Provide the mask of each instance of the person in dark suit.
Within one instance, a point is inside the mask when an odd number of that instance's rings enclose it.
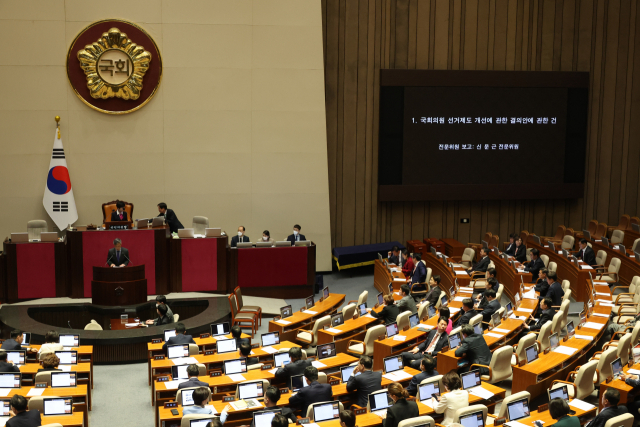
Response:
[[[426,275],[427,273],[425,265],[421,261],[421,253],[414,253],[412,256],[415,267],[413,272],[411,276],[411,283],[424,283],[426,279]]]
[[[3,342],[0,349],[7,350],[22,350],[21,345],[23,341],[23,332],[17,329],[11,331],[10,335],[10,339]]]
[[[631,386],[634,388],[633,392],[635,396],[635,400],[628,403],[628,408],[634,416],[636,422],[640,420],[640,415],[639,411],[640,407],[640,395],[637,393],[640,388],[640,378],[638,375],[634,375],[626,373],[621,373],[621,379],[623,379],[627,385]]]
[[[239,346],[244,343],[251,345],[251,339],[249,338],[242,338],[242,331],[239,325],[234,325],[230,330],[232,337],[232,338],[236,339],[238,346]]]
[[[172,233],[176,233],[180,229],[184,229],[184,227],[178,219],[175,213],[172,209],[168,209],[167,204],[163,202],[157,205],[159,213],[158,217],[165,217],[165,223],[169,225],[170,231]]]
[[[171,324],[174,322],[172,317],[167,316],[167,307],[159,304],[156,308],[157,313],[159,317],[153,320],[146,320],[148,325],[158,326]]]
[[[282,409],[282,414],[286,419],[288,423],[296,423],[296,417],[290,407],[284,406],[279,407],[277,404],[281,396],[280,388],[273,386],[268,386],[265,391],[264,396],[263,402],[266,410],[271,409]],[[253,420],[250,427],[255,427]]]
[[[417,396],[418,387],[422,381],[428,378],[439,375],[439,373],[435,370],[436,366],[436,361],[431,355],[426,354],[422,358],[420,362],[420,367],[421,373],[414,376],[411,380],[407,390],[411,396]]]
[[[583,238],[579,242],[580,250],[575,254],[576,258],[581,259],[586,263],[591,266],[596,265],[596,259],[595,254],[592,248],[588,246],[587,240]]]
[[[525,267],[525,271],[532,273],[533,282],[536,282],[539,276],[539,272],[544,268],[544,262],[540,258],[539,249],[533,248],[530,253],[531,255],[531,260]]]
[[[385,324],[395,322],[397,318],[398,314],[400,314],[400,310],[394,301],[393,295],[385,295],[383,299],[384,303],[384,307],[380,312],[376,312],[368,308],[368,310],[372,316],[383,321]]]
[[[187,367],[187,371],[188,379],[186,382],[183,382],[178,385],[178,389],[190,388],[195,387],[209,387],[209,384],[198,379],[199,373],[199,369],[196,364],[192,364]]]
[[[522,238],[518,236],[516,239],[516,247],[513,255],[518,262],[522,263],[526,261],[526,248],[523,243]]]
[[[441,281],[441,277],[438,275],[433,275],[430,279],[430,283],[431,289],[425,296],[426,301],[429,302],[429,306],[435,307],[439,299],[441,292],[440,285]]]
[[[294,245],[296,241],[305,241],[307,237],[301,234],[300,235],[301,226],[297,224],[293,226],[293,234],[288,236],[286,240],[292,243],[292,247]]]
[[[410,418],[414,418],[419,416],[419,410],[416,401],[406,401],[410,396],[407,390],[404,389],[403,386],[398,383],[391,383],[387,389],[389,395],[394,402],[392,406],[388,408],[385,416],[383,416],[382,427],[397,427],[400,422]]]
[[[0,350],[0,372],[12,372],[19,373],[20,371],[18,366],[16,366],[11,362],[7,362],[7,352],[4,350]]]
[[[117,200],[116,205],[117,210],[111,212],[111,220],[112,222],[121,221],[127,221],[129,220],[127,214],[127,213],[124,209],[126,204],[122,201],[118,201]]]
[[[484,296],[487,301],[487,304],[482,310],[483,321],[487,323],[491,321],[491,316],[501,308],[500,300],[499,302],[496,298],[496,293],[492,289],[484,292]],[[488,326],[483,323],[483,327],[486,329]]]
[[[371,357],[365,355],[360,358],[359,362],[347,382],[346,388],[349,393],[355,392],[355,396],[352,400],[360,407],[366,407],[368,402],[368,395],[374,392],[382,389],[381,383],[382,379],[382,373],[372,371],[373,361]]]
[[[440,352],[443,347],[448,346],[448,335],[446,332],[448,325],[448,319],[441,317],[438,321],[437,328],[429,331],[425,340],[415,347],[410,351],[402,353],[403,363],[405,366],[409,366],[415,369],[420,369],[421,362],[424,356],[429,355],[435,355]]]
[[[491,277],[486,280],[485,285],[485,290],[477,295],[475,304],[477,308],[475,309],[483,309],[487,306],[488,302],[485,296],[488,291],[493,291],[497,293],[497,289],[499,289],[499,283],[495,278]],[[494,269],[489,269],[492,270]]]
[[[258,364],[259,362],[259,358],[257,357],[250,357],[251,351],[251,345],[246,342],[241,343],[239,346],[240,357],[246,359],[246,366]]]
[[[128,265],[130,261],[128,249],[122,247],[122,243],[121,239],[117,238],[113,240],[114,248],[109,249],[107,257],[107,264],[111,267],[124,267]]]
[[[547,293],[549,288],[549,284],[547,278],[548,269],[542,268],[539,272],[539,278],[537,282],[534,287],[535,292],[539,292],[539,299],[544,298]]]
[[[399,265],[400,261],[400,251],[397,245],[394,245],[391,250],[391,251],[388,252],[388,262],[392,264]]]
[[[624,405],[618,405],[620,400],[620,394],[618,390],[613,388],[607,388],[602,397],[602,408],[597,416],[584,427],[604,427],[607,421],[613,418],[630,412]]]
[[[490,260],[488,254],[488,249],[482,248],[480,251],[480,260],[476,264],[471,267],[470,266],[467,270],[470,274],[477,271],[482,272],[486,272],[490,263]]]
[[[514,256],[516,243],[515,244],[515,239],[519,236],[515,233],[511,233],[509,237],[509,243],[504,252],[508,255],[513,256]]]
[[[540,305],[541,313],[538,321],[533,324],[529,325],[525,323],[523,327],[531,331],[536,331],[540,330],[543,325],[548,321],[553,321],[553,316],[557,313],[552,307],[552,299],[546,297],[541,300]],[[533,320],[533,314],[530,316],[530,320]]]
[[[332,390],[330,384],[320,384],[318,381],[318,371],[316,367],[312,366],[307,366],[304,371],[304,381],[306,382],[307,386],[299,390],[298,393],[290,397],[289,402],[290,406],[299,407],[302,409],[302,414],[306,416],[309,405],[319,402],[332,401]]]
[[[559,427],[580,427],[581,425],[579,418],[570,416],[570,408],[568,404],[564,399],[560,398],[553,398],[549,403],[548,407],[550,415],[554,420],[557,420],[554,426]]]
[[[39,368],[37,372],[60,371],[59,366],[60,361],[58,357],[53,353],[45,353],[41,358],[42,368]]]
[[[546,295],[548,297],[552,300],[552,306],[556,306],[556,307],[561,305],[563,296],[564,296],[564,292],[560,283],[556,280],[558,275],[553,271],[549,271],[547,274],[547,280],[549,285],[549,289]]]
[[[168,306],[166,296],[162,295],[157,295],[156,298],[156,307],[160,305],[166,306],[167,310],[167,316],[174,318],[173,317],[173,313],[170,307]]]
[[[469,366],[465,368],[465,372],[468,371],[470,366],[474,364],[489,365],[491,360],[491,352],[483,336],[474,333],[474,330],[472,326],[467,324],[463,326],[461,330],[463,339],[459,347],[455,351],[455,357],[465,357],[469,364]],[[480,368],[481,375],[488,375],[488,368]]]
[[[288,352],[291,362],[288,364],[279,366],[275,374],[276,379],[283,380],[287,386],[291,386],[291,376],[303,374],[307,367],[312,366],[310,360],[302,360],[302,350],[298,347],[292,347]]]
[[[249,242],[251,241],[249,237],[244,234],[245,232],[245,227],[243,226],[239,226],[237,236],[232,237],[230,246],[233,247],[237,247],[237,243],[240,242]]]
[[[34,427],[41,426],[41,413],[37,410],[28,410],[28,403],[25,397],[15,394],[10,401],[10,417],[6,424],[7,427]]]
[[[474,307],[473,302],[471,298],[465,298],[462,302],[462,309],[463,313],[462,314],[454,326],[455,327],[463,326],[468,324],[471,318],[478,314]]]
[[[176,332],[176,336],[170,337],[168,341],[163,344],[162,349],[166,355],[167,347],[168,345],[185,344],[196,344],[192,336],[193,335],[186,335],[186,329],[184,323],[176,323],[175,326]]]

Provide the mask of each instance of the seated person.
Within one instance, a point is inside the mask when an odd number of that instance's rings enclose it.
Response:
[[[290,363],[285,365],[284,363],[279,367],[275,374],[276,379],[284,381],[287,387],[291,385],[291,376],[304,374],[306,368],[313,365],[310,360],[302,360],[302,349],[299,347],[293,347],[289,349]]]
[[[109,220],[113,222],[120,221],[129,221],[127,214],[125,210],[125,203],[122,201],[118,201],[117,200],[116,205],[117,210],[116,211],[112,211],[111,216],[111,220]]]
[[[576,258],[581,259],[587,264],[592,266],[596,265],[596,259],[595,254],[592,248],[588,244],[587,240],[583,238],[579,242],[580,250],[575,254]]]
[[[44,342],[41,346],[38,352],[40,356],[38,357],[41,359],[45,353],[52,353],[56,351],[61,351],[65,349],[59,342],[59,335],[57,331],[51,330],[45,334]]]
[[[469,365],[462,372],[467,372],[471,365],[477,364],[489,366],[491,359],[491,352],[484,338],[481,334],[475,334],[474,327],[466,323],[461,330],[463,338],[459,347],[455,351],[455,357],[465,357]],[[488,375],[488,369],[483,367],[479,368],[481,375]]]
[[[450,309],[447,307],[441,307],[438,311],[437,315],[441,318],[447,319],[448,323],[448,325],[445,331],[448,335],[450,333],[453,328],[453,323],[450,317]]]
[[[332,400],[332,387],[328,384],[322,384],[318,382],[318,371],[316,367],[312,366],[307,366],[304,371],[304,376],[303,381],[308,385],[301,389],[294,395],[289,398],[290,405],[296,407],[300,407],[302,411],[302,414],[306,414],[309,406],[314,403],[330,401]]]
[[[395,322],[400,311],[394,300],[393,295],[386,295],[383,297],[384,307],[380,312],[376,312],[370,309],[367,309],[373,317],[382,320],[385,324]]]
[[[486,272],[490,263],[490,259],[488,255],[488,249],[482,248],[480,251],[480,260],[473,266],[468,268],[467,270],[471,275],[475,272]]]
[[[183,408],[183,415],[196,414],[215,414],[211,407],[205,407],[211,401],[211,392],[209,387],[199,387],[193,391],[192,397],[194,402],[194,405]],[[231,405],[226,405],[219,417],[222,424],[224,424],[228,416],[228,412],[231,408]]]
[[[524,328],[531,331],[539,331],[544,324],[548,321],[552,321],[555,314],[555,310],[552,306],[552,299],[545,297],[540,301],[540,305],[541,313],[539,320],[536,322],[532,313],[529,320],[535,322],[534,324],[529,325],[525,322],[523,325]]]
[[[26,398],[17,394],[10,399],[10,417],[6,424],[7,427],[34,427],[41,426],[41,415],[39,411],[34,409],[32,410],[28,410],[28,403]]]
[[[39,368],[37,372],[58,371],[62,370],[58,368],[60,361],[58,357],[55,353],[46,353],[41,357],[41,362],[42,368]]]
[[[130,261],[129,257],[129,253],[127,248],[123,248],[121,239],[117,238],[113,241],[114,248],[109,249],[107,256],[107,262],[110,267],[124,267],[128,265]]]
[[[417,313],[417,307],[414,299],[412,295],[411,296],[411,291],[409,285],[403,284],[400,288],[400,292],[402,296],[402,299],[398,301],[397,305],[400,311],[400,312],[409,311],[412,313]]]
[[[537,248],[533,248],[530,253],[531,261],[526,264],[525,268],[525,272],[528,272],[532,273],[532,279],[535,283],[539,276],[539,272],[544,268],[544,263],[540,256],[539,250]]]
[[[491,316],[501,308],[501,304],[496,298],[496,293],[492,289],[485,292],[485,298],[487,301],[487,305],[482,309],[483,321],[487,323],[491,321]],[[483,324],[486,330],[487,325]]]
[[[549,402],[548,407],[550,416],[557,422],[553,425],[557,427],[580,427],[581,425],[580,421],[578,417],[570,416],[570,408],[568,404],[564,399],[560,398],[554,398]]]
[[[516,239],[516,246],[514,255],[513,255],[518,262],[522,263],[526,261],[526,248],[523,243],[522,238],[518,236]]]
[[[504,251],[507,255],[514,256],[516,243],[515,244],[515,240],[518,236],[518,234],[514,233],[513,233],[509,235],[509,243],[507,247],[506,247]]]
[[[4,341],[0,349],[7,350],[22,350],[21,345],[23,341],[23,331],[16,329],[11,331],[10,335],[10,339]]]
[[[259,358],[257,357],[249,357],[252,351],[251,346],[249,343],[244,342],[240,344],[239,349],[240,354],[241,358],[242,358],[246,359],[246,363],[247,367],[251,365],[254,365],[259,363]]]
[[[448,319],[440,317],[438,321],[437,328],[430,330],[427,334],[426,339],[416,346],[410,351],[402,353],[403,362],[405,366],[410,366],[415,369],[420,369],[421,360],[426,355],[437,355],[443,347],[448,346],[448,334],[445,332],[448,325]]]
[[[159,317],[154,320],[147,320],[146,323],[148,325],[158,326],[172,324],[173,322],[173,317],[169,317],[167,314],[167,307],[163,305],[157,305],[156,310]]]
[[[280,388],[273,386],[268,386],[265,391],[264,396],[263,402],[266,409],[278,409],[278,408],[282,410],[282,415],[286,418],[286,422],[285,427],[288,427],[288,423],[296,423],[296,417],[292,410],[288,406],[283,406],[279,407],[277,404],[280,399],[281,395]],[[250,427],[255,427],[253,420]]]
[[[4,373],[8,372],[12,372],[19,373],[20,371],[18,366],[14,365],[14,363],[10,361],[7,361],[7,354],[6,350],[0,350],[0,372]]]
[[[192,336],[193,335],[187,335],[185,325],[182,323],[176,323],[175,326],[176,332],[175,336],[171,337],[163,344],[162,349],[166,355],[168,345],[187,344],[196,344]]]
[[[262,240],[259,241],[264,242],[268,242],[275,243],[275,241],[274,239],[270,237],[270,233],[268,230],[264,230],[263,233]]]
[[[305,235],[300,234],[301,226],[297,224],[293,226],[293,234],[287,237],[287,241],[291,242],[294,246],[296,241],[305,241],[306,239]]]
[[[388,262],[395,265],[400,266],[400,251],[398,246],[394,245],[391,250],[391,251],[388,252]]]
[[[382,373],[372,371],[373,359],[369,356],[365,355],[361,356],[358,364],[351,374],[347,382],[346,388],[347,392],[351,393],[356,392],[352,400],[357,405],[361,407],[366,407],[368,402],[368,395],[374,392],[382,389],[381,383],[382,379]]]
[[[246,343],[250,345],[251,345],[251,339],[249,338],[242,338],[242,330],[239,325],[234,325],[230,330],[230,331],[232,338],[236,339],[237,344],[239,347],[242,343]]]
[[[436,361],[430,354],[425,354],[422,358],[420,363],[420,367],[421,373],[414,376],[411,380],[407,390],[411,396],[417,396],[418,387],[423,380],[439,375],[437,371],[435,370],[436,366]]]
[[[539,299],[544,298],[547,293],[549,288],[549,284],[547,279],[548,269],[542,268],[539,272],[539,278],[537,282],[534,287],[534,291],[539,293]]]
[[[190,364],[187,369],[188,380],[179,384],[178,389],[198,387],[209,387],[208,383],[198,380],[199,372],[199,367],[195,364]]]
[[[356,416],[354,412],[350,410],[344,410],[339,412],[340,426],[343,427],[356,427]]]
[[[281,414],[275,414],[275,415],[272,419],[271,423],[271,427],[288,427],[289,423],[287,417]]]
[[[455,325],[455,327],[463,326],[468,324],[471,319],[479,313],[473,308],[475,307],[471,298],[465,298],[462,302],[462,313],[459,318]]]
[[[233,247],[237,247],[237,243],[242,242],[249,242],[251,241],[249,237],[244,234],[245,232],[245,227],[243,226],[239,226],[238,229],[237,236],[233,236],[231,240],[230,246]]]
[[[408,392],[403,387],[400,383],[394,382],[387,387],[389,396],[394,403],[387,410],[386,415],[383,415],[382,427],[397,427],[402,421],[419,416],[419,410],[416,402],[407,400],[410,397]]]
[[[157,297],[156,295],[156,307],[160,305],[166,306],[167,310],[167,316],[172,317],[172,319],[174,314],[171,309],[168,305],[166,296],[162,295],[158,295]]]
[[[458,409],[469,406],[469,394],[466,390],[462,390],[462,385],[461,380],[457,373],[453,370],[443,376],[442,380],[446,393],[442,393],[434,403],[434,399],[432,396],[432,405],[436,413],[440,414],[445,413],[444,418],[441,425],[448,426],[453,424],[455,414]]]
[[[410,277],[414,269],[415,265],[411,256],[410,257],[408,251],[405,247],[401,252],[402,264],[402,273],[405,275],[406,279]]]
[[[499,288],[499,284],[495,278],[489,278],[485,283],[485,290],[477,295],[476,299],[475,308],[478,309],[483,309],[487,306],[488,302],[486,298],[486,292],[491,291],[497,292],[493,289]]]

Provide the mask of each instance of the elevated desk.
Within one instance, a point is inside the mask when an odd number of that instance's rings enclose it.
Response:
[[[517,272],[509,263],[492,252],[489,255],[491,261],[494,263],[496,271],[496,278],[498,282],[504,285],[503,293],[512,301],[514,301],[514,296],[519,290],[522,283],[526,285],[530,284],[532,281],[532,274],[525,272]]]
[[[399,271],[390,272],[388,268],[377,258],[374,262],[374,285],[377,290],[386,294],[388,293],[388,287],[391,282],[395,291],[403,284],[410,283],[406,278],[400,269]],[[398,267],[393,264],[388,264],[394,268],[398,269]]]
[[[607,259],[604,266],[608,267],[613,258],[619,258],[621,262],[619,272],[619,283],[626,286],[629,286],[634,276],[640,276],[640,263],[636,260],[634,255],[631,251],[631,246],[628,246],[627,254],[623,254],[618,250],[612,249],[598,241],[591,241],[595,254],[600,250],[607,252]],[[591,271],[594,279],[595,279],[597,274],[595,270],[588,270]]]
[[[76,413],[81,413],[84,420],[85,426],[89,425],[88,411],[91,410],[90,401],[90,391],[88,391],[86,384],[79,384],[75,387],[53,388],[49,386],[45,388],[41,396],[45,397],[49,396],[60,397],[71,397],[73,400],[72,406],[74,415]],[[29,400],[33,397],[28,395],[29,391],[35,387],[26,387],[24,386],[18,389],[9,389],[9,392],[6,397],[10,398],[16,395],[20,395]]]
[[[453,270],[440,259],[435,257],[432,253],[427,253],[424,259],[426,266],[432,269],[432,275],[440,275],[441,279],[441,288],[448,293],[449,289],[457,284],[460,287],[469,287],[472,281],[470,276],[463,267],[454,267]],[[449,259],[449,262],[455,263],[453,259]]]
[[[170,243],[171,251],[171,279],[173,292],[210,292],[215,291],[232,292],[233,288],[227,289],[227,257],[228,235],[218,237],[192,238],[172,238]]]
[[[637,232],[630,228],[626,230],[623,230],[625,234],[624,235],[623,242],[622,242],[625,247],[631,249],[635,240],[640,238],[640,233]]]
[[[453,259],[459,263],[465,250],[467,246],[460,242],[455,239],[449,238],[444,239],[440,239],[445,245],[445,255]]]
[[[116,268],[97,266],[93,266],[93,280],[91,281],[92,299],[92,303],[99,305],[114,306],[135,305],[147,302],[147,281],[145,277],[145,265],[134,265],[120,268]]]
[[[393,241],[391,242],[387,242],[371,244],[343,247],[337,247],[333,249],[333,257],[339,270],[374,264],[375,260],[377,260],[379,253],[383,258],[387,258],[388,253],[393,246],[397,246],[400,250],[404,249],[404,245],[397,241]]]
[[[228,264],[228,285],[227,292],[231,292],[236,286],[240,286],[244,295],[277,298],[286,295],[290,298],[304,298],[314,294],[316,266],[316,245],[312,242],[311,246],[289,247],[246,248],[230,248]]]

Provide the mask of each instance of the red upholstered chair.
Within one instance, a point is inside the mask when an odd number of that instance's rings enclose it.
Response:
[[[262,308],[258,306],[245,306],[243,303],[241,288],[238,286],[234,289],[234,293],[236,297],[236,300],[238,313],[256,313],[258,317],[258,322],[261,327]]]
[[[614,230],[621,230],[623,231],[631,227],[631,223],[630,216],[626,214],[625,214],[621,216],[619,223],[617,226],[611,226],[607,227],[607,236],[611,237],[612,234]]]
[[[252,339],[257,330],[257,313],[239,313],[237,307],[235,294],[230,294],[228,297],[232,318],[232,326],[238,324],[241,328],[245,325],[249,325],[251,329],[251,335]]]
[[[565,235],[566,231],[566,227],[563,225],[559,225],[554,236],[540,236],[541,242],[546,244],[546,243],[550,241],[554,242],[554,244],[558,243],[559,244],[561,242]]]
[[[606,223],[601,222],[597,224],[596,232],[592,234],[592,239],[596,240],[600,240],[603,238],[601,237],[606,237],[607,228],[608,228]]]

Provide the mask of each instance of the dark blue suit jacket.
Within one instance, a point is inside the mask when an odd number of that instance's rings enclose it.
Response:
[[[310,385],[299,390],[298,393],[290,397],[289,402],[291,406],[296,406],[301,407],[303,416],[306,416],[308,406],[314,403],[329,401],[333,401],[332,394],[332,387],[328,384],[321,384],[317,381],[313,381]]]
[[[287,241],[289,241],[293,244],[291,245],[295,245],[294,241],[295,242],[296,241],[295,236],[296,235],[292,234],[287,237]],[[303,241],[307,238],[303,235],[299,233],[299,241]]]
[[[426,274],[427,274],[425,265],[421,262],[422,261],[418,262],[412,276],[411,283],[421,283],[425,282],[426,278]]]
[[[178,389],[190,388],[195,387],[205,387],[209,388],[209,384],[205,382],[201,381],[196,378],[190,378],[189,380],[182,383],[178,385]]]
[[[191,335],[181,334],[177,334],[176,336],[169,338],[169,340],[163,344],[162,349],[165,353],[166,355],[167,347],[168,345],[187,344],[195,344],[195,342],[192,337]]]
[[[411,396],[416,396],[417,394],[419,384],[424,380],[431,377],[439,375],[437,371],[435,370],[429,372],[422,372],[414,376],[411,380],[407,390]]]
[[[551,298],[553,302],[552,306],[560,306],[562,302],[562,297],[564,296],[564,292],[560,283],[556,281],[550,287],[546,295],[546,297],[547,297]]]

